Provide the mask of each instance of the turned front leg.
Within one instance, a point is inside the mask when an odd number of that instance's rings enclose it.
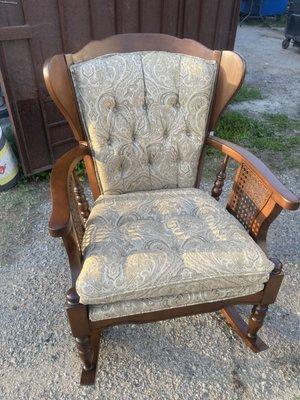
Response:
[[[256,339],[257,333],[262,326],[263,322],[268,310],[268,305],[274,303],[275,301],[283,279],[282,264],[278,259],[274,258],[269,258],[274,264],[274,268],[270,274],[269,281],[265,284],[264,293],[261,303],[253,306],[251,314],[249,319],[247,336],[251,339]]]
[[[93,370],[95,366],[94,365],[93,361],[94,353],[90,336],[86,336],[86,337],[79,338],[77,337],[75,338],[76,344],[81,361],[84,369],[87,371]]]
[[[84,370],[89,371],[93,370],[95,368],[94,355],[93,347],[91,339],[91,334],[89,326],[87,306],[79,303],[79,297],[74,287],[67,292],[67,313],[72,333],[75,338],[75,340],[78,351]]]
[[[247,336],[252,339],[256,339],[257,335],[257,333],[262,326],[265,317],[268,309],[268,306],[256,305],[254,305],[249,319],[249,325],[248,329]]]

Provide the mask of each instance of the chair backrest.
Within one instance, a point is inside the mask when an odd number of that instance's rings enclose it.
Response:
[[[100,193],[113,194],[134,191],[181,187],[193,187],[199,183],[204,140],[209,131],[213,130],[221,113],[241,84],[245,73],[244,61],[235,53],[227,51],[213,51],[192,40],[182,39],[160,34],[126,34],[113,36],[102,41],[91,42],[77,53],[70,55],[59,55],[46,62],[44,73],[46,84],[51,96],[70,124],[77,140],[87,140],[91,149],[92,159],[85,160],[92,189],[96,198]]]

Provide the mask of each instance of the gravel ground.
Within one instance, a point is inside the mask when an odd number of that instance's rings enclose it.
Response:
[[[291,118],[300,118],[300,49],[295,47],[291,46],[286,50],[282,50],[281,43],[284,36],[283,29],[271,29],[262,27],[242,25],[238,30],[235,46],[235,50],[245,58],[247,65],[247,69],[246,82],[251,85],[256,86],[260,89],[264,99],[247,102],[237,103],[231,107],[239,110],[244,110],[254,115],[259,114],[264,112],[288,114]]]
[[[65,293],[70,284],[66,255],[59,239],[53,239],[48,236],[47,223],[50,206],[48,182],[22,186],[0,194],[0,272],[1,276],[0,283],[0,400],[81,399],[106,399],[110,400],[145,399],[162,399],[261,400],[295,400],[300,396],[299,365],[299,321],[297,317],[299,280],[299,232],[300,212],[282,212],[271,228],[269,237],[270,255],[279,257],[284,263],[286,276],[277,303],[271,306],[260,336],[270,345],[270,350],[256,355],[245,347],[237,336],[231,332],[219,313],[184,318],[145,325],[131,325],[108,328],[101,337],[99,363],[95,387],[79,388],[80,367],[64,312]],[[300,193],[300,183],[295,172],[281,172],[281,180],[296,192]],[[250,307],[241,307],[242,314],[247,317]]]
[[[0,399],[6,399],[197,399],[258,399],[295,400],[299,384],[297,358],[299,354],[299,333],[297,315],[297,292],[299,285],[297,242],[300,213],[283,212],[271,229],[269,241],[271,245],[270,254],[278,256],[285,263],[286,277],[277,303],[272,306],[261,333],[262,338],[271,346],[269,350],[258,355],[252,354],[231,331],[218,313],[192,317],[140,326],[131,325],[110,328],[105,331],[101,342],[100,359],[95,388],[78,388],[80,370],[79,363],[69,331],[64,311],[64,294],[68,288],[69,280],[66,256],[59,240],[50,238],[47,232],[47,222],[50,205],[47,183],[29,185],[29,189],[15,189],[1,195],[1,237],[7,237],[1,244],[2,260],[0,290],[1,318],[0,351]],[[291,187],[296,187],[296,177],[283,175],[283,180]],[[18,224],[8,215],[11,210],[19,219]],[[242,311],[246,318],[250,307],[242,307]],[[28,200],[20,202],[25,195]]]

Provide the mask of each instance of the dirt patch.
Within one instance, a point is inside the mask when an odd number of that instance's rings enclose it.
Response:
[[[0,193],[0,236],[2,239],[0,242],[0,268],[14,263],[18,258],[18,253],[22,251],[22,247],[32,242],[32,233],[36,228],[36,219],[39,214],[37,210],[40,205],[49,198],[49,183],[45,182],[38,184],[34,183],[20,184],[6,192]]]
[[[288,115],[293,118],[300,118],[300,54],[299,49],[291,46],[286,50],[282,49],[281,45],[284,35],[282,29],[271,29],[266,27],[248,26],[244,25],[238,28],[235,50],[245,58],[247,66],[246,82],[259,88],[264,98],[260,100],[233,104],[231,108],[237,110],[242,110],[254,116],[261,113],[283,113]]]

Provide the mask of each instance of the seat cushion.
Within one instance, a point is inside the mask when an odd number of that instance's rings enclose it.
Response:
[[[273,265],[236,219],[232,216],[214,199],[200,189],[173,189],[167,190],[100,196],[95,203],[87,223],[83,244],[84,263],[76,285],[82,304],[103,304],[144,299],[149,299],[210,291],[217,289],[228,290],[230,297],[236,288],[257,285],[262,288],[263,283],[267,281]]]
[[[104,194],[110,194],[167,188],[191,187],[195,185],[198,163],[206,132],[206,127],[215,84],[215,79],[217,72],[217,62],[187,55],[158,51],[141,51],[137,52],[104,55],[93,59],[72,65],[70,69],[81,114],[88,140],[91,148],[98,180]]]
[[[91,305],[89,308],[89,316],[90,320],[95,321],[140,314],[158,311],[167,309],[176,308],[198,304],[206,303],[240,297],[256,293],[263,289],[263,283],[258,283],[248,286],[241,286],[232,288],[207,290],[194,293],[187,293],[170,296],[162,296],[154,298],[150,298],[120,301],[111,303],[96,305]]]

